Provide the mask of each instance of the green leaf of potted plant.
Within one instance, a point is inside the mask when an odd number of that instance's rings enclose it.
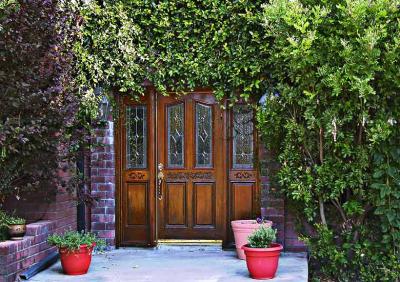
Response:
[[[91,233],[87,233],[74,231],[67,231],[62,235],[54,234],[49,236],[47,241],[51,245],[57,246],[59,248],[59,252],[61,260],[62,267],[65,274],[72,275],[79,275],[86,274],[90,266],[93,249],[95,246],[100,247],[105,247],[105,241],[97,238],[95,234]]]
[[[277,243],[274,243],[276,239],[276,230],[269,227],[262,226],[255,231],[249,236],[248,243],[241,248],[244,250],[246,257],[246,261],[247,267],[251,277],[255,279],[271,279],[275,276],[278,266],[280,253],[283,248],[283,246]]]
[[[26,220],[22,218],[12,216],[8,216],[6,220],[8,227],[8,232],[11,240],[22,240],[26,232]]]

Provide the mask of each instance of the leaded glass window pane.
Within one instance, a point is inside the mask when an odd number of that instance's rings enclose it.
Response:
[[[212,110],[211,106],[204,105],[196,103],[196,162],[196,167],[212,167]]]
[[[134,106],[128,106],[126,109],[126,132],[127,138],[126,147],[126,161],[128,169],[146,168],[147,164],[147,111],[146,106],[142,105],[136,105]]]
[[[253,133],[254,129],[253,120],[253,112],[251,107],[246,105],[236,105],[233,110],[233,168],[253,168],[253,148],[254,144],[253,139],[254,138]]]
[[[170,167],[184,167],[184,103],[174,105],[167,107],[167,131],[168,151],[167,149],[168,165]]]

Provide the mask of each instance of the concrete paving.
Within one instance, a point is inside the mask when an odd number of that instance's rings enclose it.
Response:
[[[60,262],[58,262],[50,268],[34,276],[30,281],[50,282],[67,281],[107,281],[167,282],[195,281],[228,282],[255,281],[249,277],[245,261],[237,259],[234,251],[230,251],[214,250],[200,247],[196,248],[193,247],[188,249],[155,249],[123,248],[111,251],[104,254],[95,254],[90,268],[88,274],[80,276],[68,276],[63,274]],[[306,282],[308,279],[308,271],[307,260],[305,254],[283,253],[280,259],[277,276],[269,281],[280,282]]]

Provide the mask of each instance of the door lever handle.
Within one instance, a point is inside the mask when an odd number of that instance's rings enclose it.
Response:
[[[164,165],[161,163],[159,163],[158,166],[157,183],[157,196],[158,200],[162,200],[163,198],[162,183],[163,185],[164,175],[163,171]]]

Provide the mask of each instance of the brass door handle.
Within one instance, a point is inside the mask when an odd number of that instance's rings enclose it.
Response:
[[[158,166],[157,183],[157,196],[158,200],[162,200],[163,196],[162,186],[164,178],[164,174],[163,171],[164,165],[161,163],[159,163]]]

